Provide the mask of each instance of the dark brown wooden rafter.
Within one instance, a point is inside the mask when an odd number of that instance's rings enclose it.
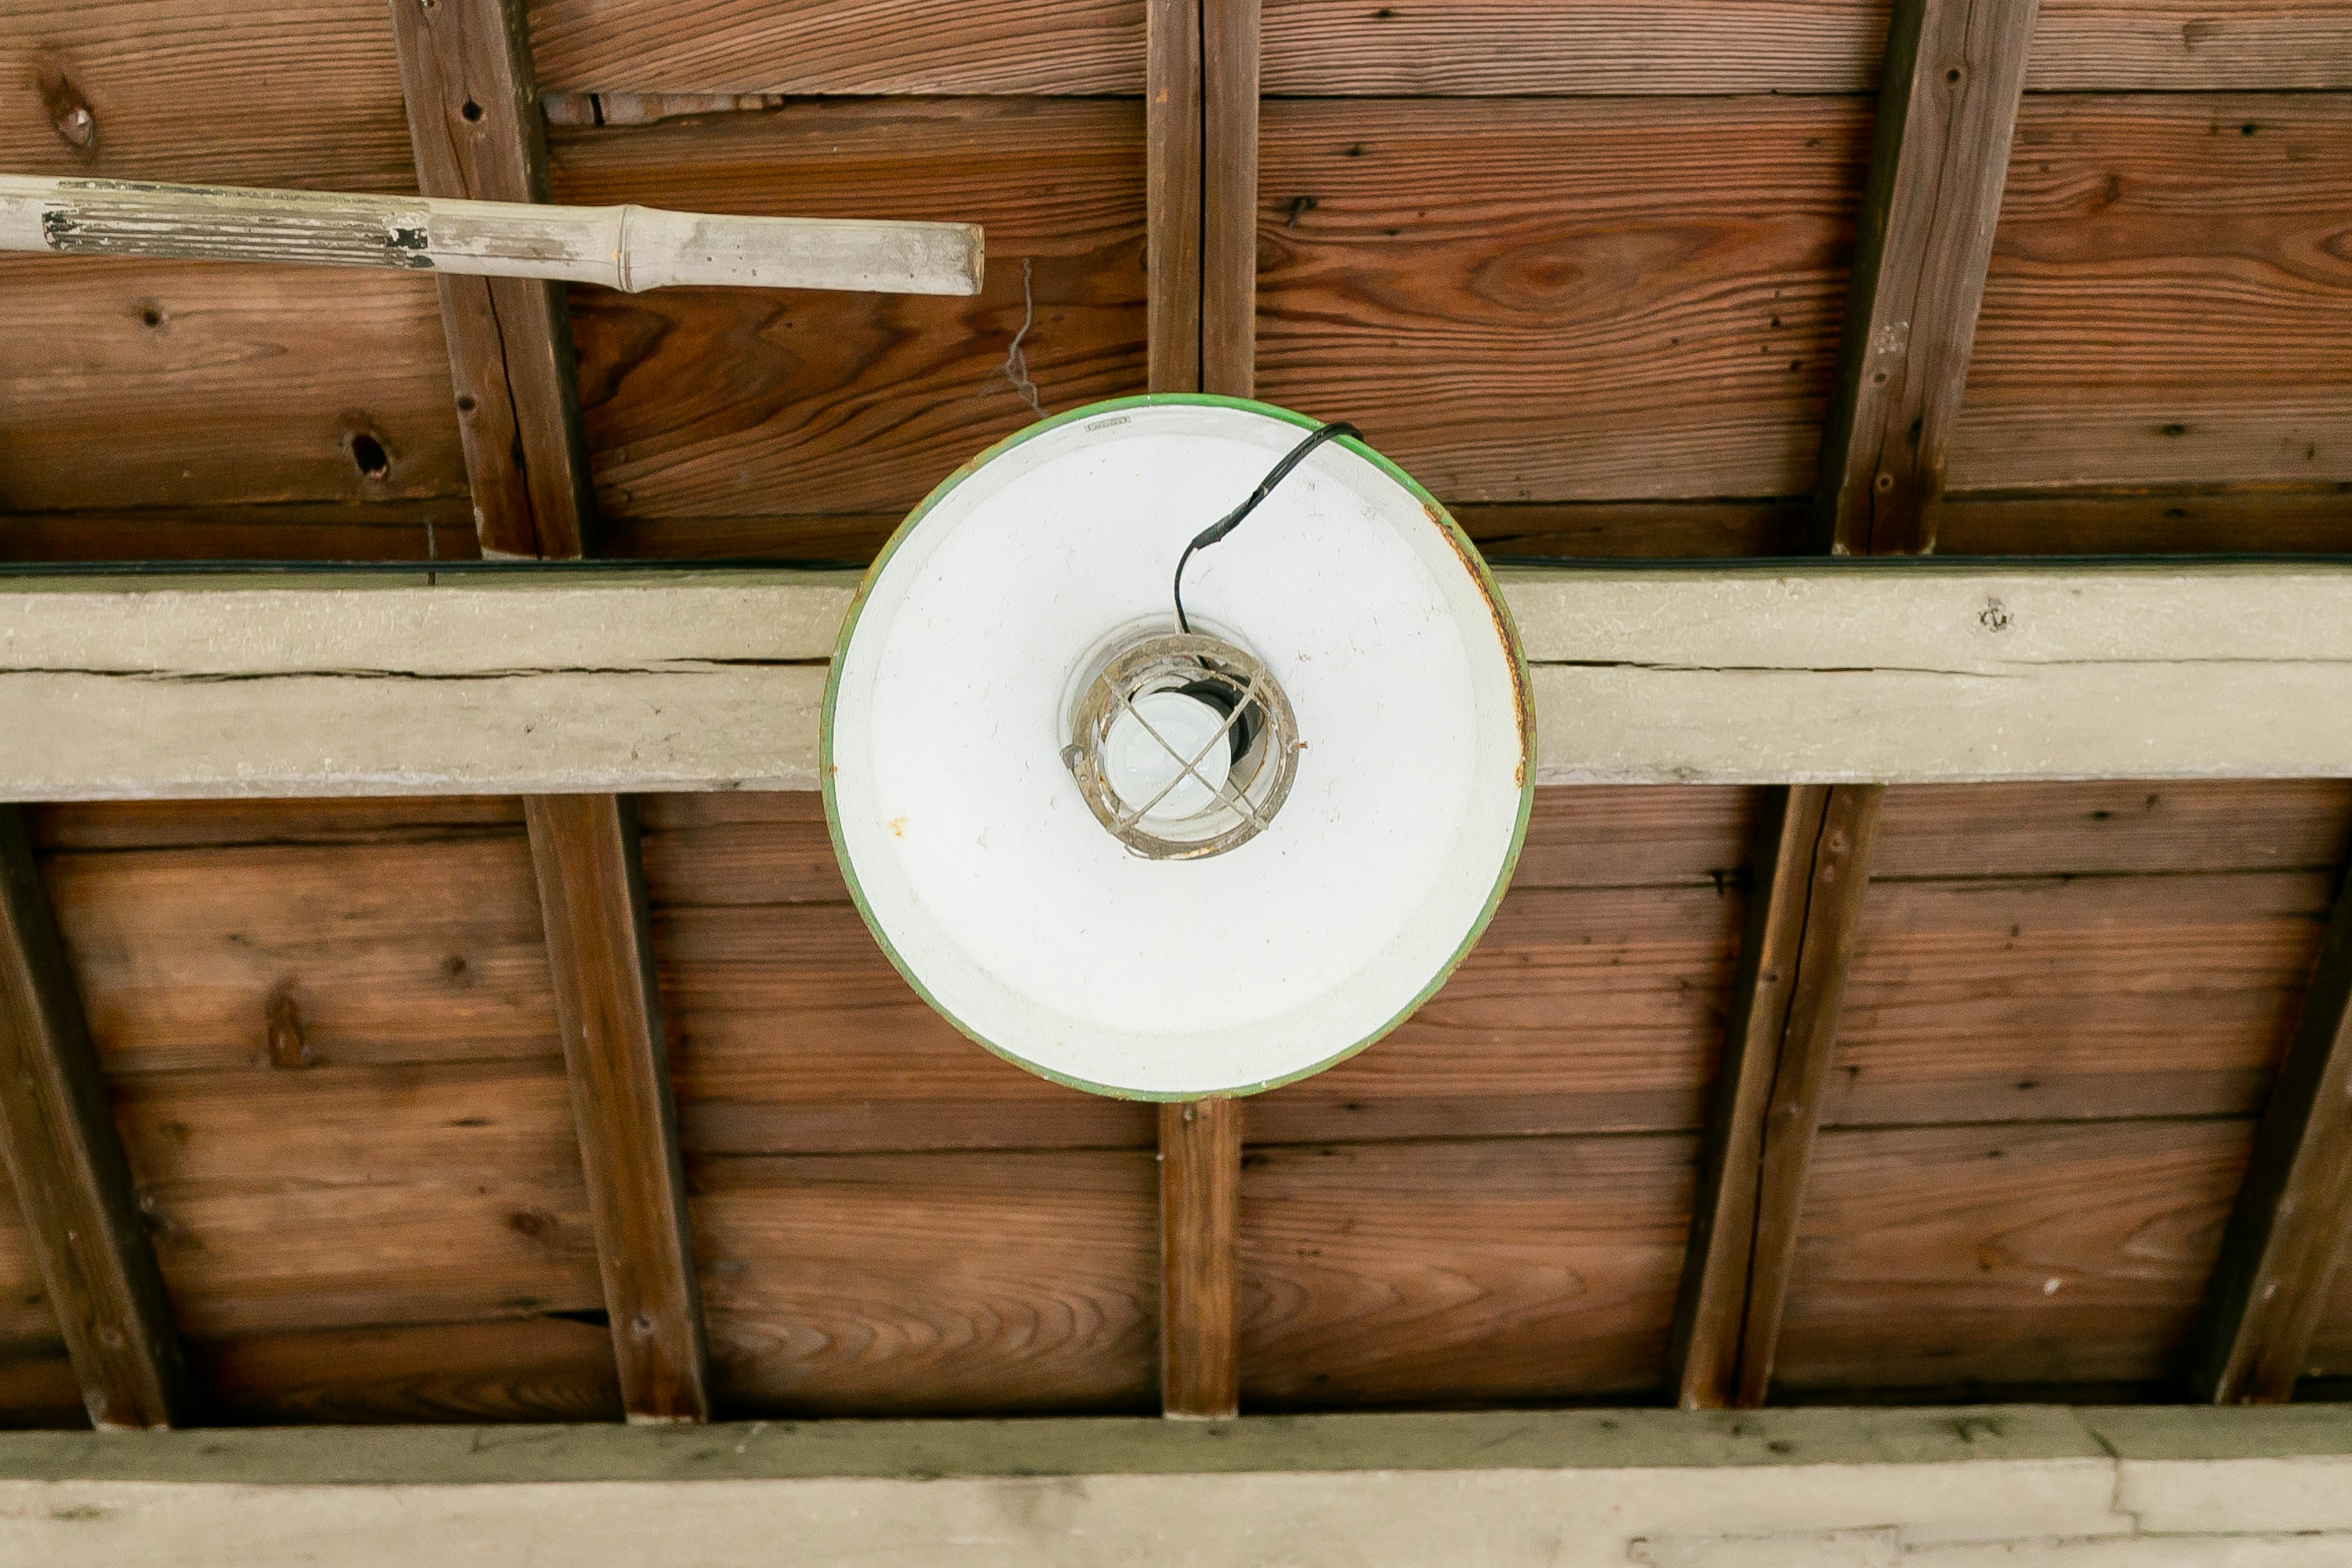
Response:
[[[186,1423],[193,1410],[185,1359],[90,1039],[66,950],[37,868],[21,809],[0,805],[0,1143],[36,1257],[91,1421],[100,1429],[160,1428]]]
[[[2281,1403],[2292,1399],[2336,1276],[2352,1249],[2352,885],[2338,892],[2296,1031],[2265,1110],[2189,1349],[2187,1377],[2193,1398],[2218,1404]]]
[[[1948,447],[1959,411],[2000,210],[2039,0],[1897,0],[1891,20],[1868,184],[1860,216],[1833,397],[1825,428],[1816,518],[1820,546],[1842,554],[1931,553]]]
[[[1162,1105],[1160,1117],[1161,1257],[1161,1390],[1163,1412],[1171,1417],[1216,1418],[1238,1415],[1236,1290],[1237,1198],[1241,1155],[1242,1104],[1229,1098]]]
[[[1224,396],[1247,397],[1254,395],[1259,119],[1259,0],[1202,0],[1202,159],[1201,311],[1202,391]]]
[[[1180,394],[1201,391],[1202,188],[1202,0],[1150,0],[1147,13],[1146,188],[1149,390]]]
[[[569,559],[584,554],[593,503],[578,407],[571,328],[563,285],[533,279],[437,277],[460,429],[483,555]],[[391,0],[420,190],[424,195],[510,202],[549,200],[544,121],[530,60],[522,0]]]
[[[1815,502],[1818,547],[1841,554],[1929,553],[1950,437],[1958,417],[2039,0],[1897,0],[1890,25],[1873,152]],[[1846,973],[1856,944],[1882,790],[1874,786],[1803,786],[1772,793],[1706,1137],[1672,1346],[1676,1398],[1685,1407],[1758,1406],[1768,1394]]]
[[[634,812],[612,795],[529,797],[525,803],[560,1024],[624,1405],[632,1421],[701,1421],[710,1417],[706,1331],[698,1288]],[[584,554],[593,508],[564,289],[552,282],[442,277],[441,300],[482,554],[574,560]],[[425,194],[510,202],[549,199],[545,136],[521,0],[392,0],[419,183]]]

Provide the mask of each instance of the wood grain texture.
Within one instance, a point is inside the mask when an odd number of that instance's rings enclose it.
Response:
[[[799,104],[773,115],[730,116],[617,131],[563,129],[551,142],[557,199],[591,205],[623,201],[779,216],[923,219],[983,224],[991,255],[987,289],[973,300],[683,289],[636,296],[575,290],[572,300],[584,415],[602,511],[615,517],[740,516],[749,507],[791,512],[906,510],[964,459],[1034,417],[1002,371],[1026,314],[1023,353],[1049,412],[1144,388],[1144,108],[1136,102],[950,100]]]
[[[1858,934],[1883,790],[1798,785],[1768,803],[1755,860],[1758,884],[1750,895],[1703,1145],[1687,1258],[1674,1317],[1672,1357],[1677,1401],[1685,1409],[1761,1405],[1769,1387],[1843,993]]]
[[[1150,1147],[1154,1137],[1151,1108],[1095,1097],[1046,1081],[992,1055],[952,1029],[898,975],[854,909],[845,903],[669,907],[663,902],[675,880],[654,879],[654,936],[684,1147],[698,1153],[786,1153],[974,1148]]]
[[[1439,993],[1393,1034],[1331,1070],[1250,1100],[1250,1138],[1267,1143],[1695,1129],[1702,1123],[1706,1087],[1731,977],[1743,904],[1732,869],[1727,886],[1589,890],[1513,889],[1476,950]]]
[[[2352,1235],[2352,900],[2338,892],[2297,1021],[2257,1127],[2253,1150],[2189,1348],[2186,1371],[2191,1397],[2218,1404],[2284,1403],[2310,1365],[2312,1346]]]
[[[89,1424],[79,1384],[68,1357],[61,1349],[0,1352],[0,1430],[37,1429],[87,1429]]]
[[[2289,1038],[2326,911],[2331,871],[1880,883],[1872,890],[1823,1115],[1832,1124],[2255,1114]]]
[[[1684,501],[1486,504],[1455,505],[1448,510],[1488,560],[1520,558],[1686,558],[1717,559],[1805,553],[1811,533],[1810,505],[1791,499],[1748,501]]]
[[[1447,502],[1800,494],[1811,488],[1867,132],[1867,113],[1850,100],[1723,99],[1620,101],[1268,101],[1263,110],[1257,342],[1258,390],[1269,401],[1360,425],[1369,439]]]
[[[1159,1107],[1161,1413],[1171,1417],[1206,1419],[1231,1417],[1239,1414],[1239,1372],[1237,1357],[1236,1234],[1244,1111],[1239,1100],[1215,1099]]]
[[[45,866],[102,1063],[110,1076],[177,1069],[253,1070],[267,1061],[268,1026],[274,998],[291,998],[316,1063],[332,1067],[516,1058],[554,1064],[561,1053],[528,847],[518,825],[496,826],[458,839],[382,842],[303,843],[302,810],[247,808],[209,820],[239,841],[205,848],[94,848],[52,854]],[[296,843],[260,838],[290,830]],[[105,832],[126,830],[121,815]]]
[[[978,94],[1134,96],[1143,91],[1147,0],[991,0],[983,5],[925,0],[732,0],[715,5],[644,4],[635,0],[533,0],[530,21],[541,79],[551,90],[829,95]]]
[[[1201,0],[1202,97],[1202,390],[1216,395],[1248,398],[1254,395],[1260,146],[1259,0]]]
[[[1895,0],[1832,396],[1824,427],[1817,521],[1818,539],[1839,553],[1927,553],[1935,548],[1934,508],[1943,493],[1948,446],[1959,409],[2039,0]]]
[[[0,1167],[0,1356],[25,1357],[63,1356],[64,1346],[30,1236],[15,1196],[14,1185]],[[79,1409],[79,1386],[73,1399]]]
[[[2314,780],[2140,784],[2104,781],[2008,784],[1896,786],[1887,793],[1873,870],[1881,880],[1901,879],[2240,871],[2329,871],[2352,856],[2352,782]]]
[[[2008,495],[1970,493],[1947,498],[1939,511],[1937,553],[1947,555],[2187,553],[2245,552],[2339,554],[2352,552],[2352,483],[2310,487],[2227,489],[2180,488],[2070,495]]]
[[[583,1171],[625,1404],[633,1421],[702,1421],[709,1418],[708,1353],[694,1269],[676,1121],[634,814],[625,799],[610,795],[529,796],[525,805]]]
[[[0,15],[0,167],[14,173],[359,191],[405,192],[415,189],[392,41],[384,25],[383,0],[14,0]]]
[[[555,1063],[482,1063],[146,1073],[113,1080],[112,1100],[178,1321],[192,1340],[214,1340],[269,1332],[523,1317],[602,1309],[595,1246],[564,1077]]]
[[[691,1165],[696,1237],[720,1407],[733,1415],[793,1416],[1148,1412],[1157,1407],[1158,1270],[1154,1160],[1143,1150],[697,1160]]]
[[[491,1321],[299,1331],[247,1336],[196,1345],[191,1354],[208,1419],[214,1424],[251,1426],[617,1421],[623,1413],[609,1337],[599,1324],[544,1317]]]
[[[24,1226],[92,1424],[102,1430],[139,1430],[184,1424],[193,1413],[184,1355],[144,1218],[142,1195],[133,1184],[83,1016],[69,958],[51,910],[20,809],[0,807],[0,1162],[5,1164]]]
[[[1202,74],[1202,0],[1147,0],[1146,182],[1148,380],[1153,392],[1202,391],[1202,261],[1205,121]]]
[[[238,560],[415,560],[478,558],[469,501],[451,499],[353,505],[311,504],[186,509],[163,508],[51,511],[0,517],[0,560],[28,562]]]
[[[1969,384],[1949,467],[1954,489],[2254,481],[2334,482],[2352,477],[2352,254],[2344,241],[2352,198],[2352,100],[2331,95],[2255,97],[2228,95],[2031,98],[2021,110]]]
[[[33,511],[290,501],[365,502],[459,495],[465,483],[432,283],[409,276],[194,262],[11,257],[0,259],[0,284],[12,306],[0,320],[0,510]]]
[[[1823,1131],[1814,1161],[1813,1189],[1780,1344],[1779,1381],[1800,1390],[2154,1382],[2174,1375],[2249,1148],[2251,1123],[2234,1120]]]
[[[1483,1141],[1252,1150],[1245,1157],[1241,1202],[1242,1399],[1250,1410],[1590,1400],[1653,1393],[1664,1382],[1666,1329],[1687,1219],[1695,1138],[1660,1137]]]
[[[521,802],[515,797],[451,796],[427,799],[331,799],[208,802],[166,801],[36,805],[26,808],[28,828],[37,848],[44,853],[228,847],[266,847],[429,843],[457,839],[514,839],[523,828]]]
[[[478,539],[485,554],[533,558],[577,558],[590,531],[591,492],[576,390],[569,317],[562,285],[541,279],[463,277],[441,273],[436,281]],[[524,0],[392,0],[391,12],[422,195],[508,204],[549,200],[545,125],[534,75]]]
[[[1858,93],[1874,85],[1886,26],[1886,5],[1867,0],[1775,0],[1730,7],[1703,0],[1422,0],[1369,10],[1348,0],[1267,0],[1265,9],[1266,91],[1276,96],[1375,95]],[[2352,10],[2338,0],[2221,0],[2221,4],[2175,0],[2045,0],[2033,36],[2030,88],[2051,90],[2344,88],[2352,82]]]

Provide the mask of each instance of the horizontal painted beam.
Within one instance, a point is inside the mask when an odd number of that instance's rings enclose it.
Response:
[[[1620,1411],[1273,1418],[1200,1425],[1145,1419],[789,1424],[707,1427],[324,1428],[122,1436],[0,1434],[0,1562],[89,1567],[166,1562],[190,1568],[530,1562],[688,1568],[772,1561],[908,1564],[1425,1564],[1757,1568],[1799,1563],[1844,1568],[2116,1568],[2128,1563],[2316,1568],[2352,1560],[2352,1407],[2276,1408]]]
[[[597,571],[538,566],[437,578],[317,574],[0,578],[1,799],[812,788],[824,668],[856,581],[849,573]],[[1533,668],[1542,782],[1810,783],[2352,775],[2352,567],[2319,565],[1979,566],[1919,562],[1551,569],[1502,574]]]

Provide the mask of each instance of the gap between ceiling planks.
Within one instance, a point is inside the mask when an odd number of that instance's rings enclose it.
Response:
[[[631,1422],[705,1421],[711,1415],[706,1326],[699,1300],[635,818],[625,801],[610,794],[529,796],[525,804],[563,1047],[624,1405]],[[593,512],[565,292],[554,282],[437,277],[468,478],[483,555],[571,560],[584,556]],[[551,195],[545,140],[523,0],[392,0],[393,23],[422,193],[479,200],[545,202]]]
[[[1995,232],[2039,0],[1897,0],[1890,21],[1874,142],[1823,447],[1815,520],[1816,548],[1838,554],[1931,554],[1950,437],[1957,422]],[[1882,789],[1870,784],[1777,789],[1765,808],[1766,826],[1706,1134],[1670,1352],[1670,1376],[1685,1408],[1756,1407],[1766,1399],[1795,1256],[1804,1194],[1844,984],[1858,936]]]
[[[186,1424],[193,1411],[187,1363],[88,1029],[68,958],[34,856],[20,807],[0,805],[0,1142],[33,1249],[92,1424],[101,1430],[152,1429]]]

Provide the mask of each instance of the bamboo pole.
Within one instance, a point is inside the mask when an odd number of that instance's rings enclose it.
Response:
[[[140,256],[428,270],[594,283],[631,292],[673,285],[727,286],[950,295],[977,294],[984,269],[982,232],[977,226],[930,222],[759,217],[677,213],[635,205],[594,207],[0,175],[0,250],[87,256]]]

